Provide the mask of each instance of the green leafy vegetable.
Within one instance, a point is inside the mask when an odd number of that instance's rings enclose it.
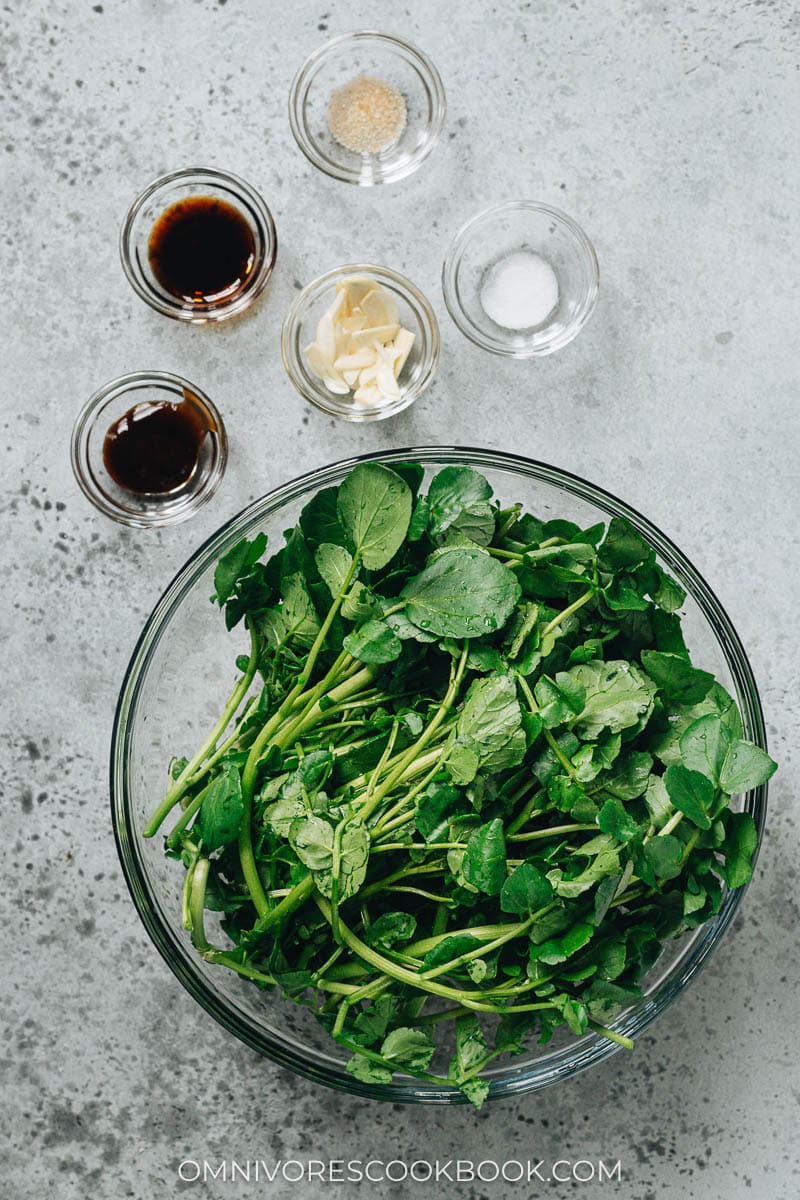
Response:
[[[425,568],[404,587],[401,596],[406,603],[406,613],[410,620],[424,631],[444,637],[463,638],[482,637],[503,627],[520,596],[520,586],[513,574],[482,550],[459,547],[433,558]]]
[[[721,685],[691,662],[679,615],[686,593],[663,569],[643,535],[620,517],[589,528],[499,505],[486,478],[468,466],[450,465],[428,479],[419,465],[366,463],[309,499],[283,545],[265,560],[266,535],[238,541],[216,566],[213,598],[237,642],[230,655],[239,673],[214,728],[195,754],[179,754],[168,765],[165,796],[144,829],[149,838],[169,819],[166,851],[185,871],[180,918],[204,960],[312,1008],[336,1043],[347,1050],[349,1075],[365,1085],[387,1085],[398,1072],[457,1089],[479,1108],[489,1091],[485,1070],[497,1055],[524,1054],[534,1037],[544,1045],[559,1027],[581,1038],[590,1028],[628,1044],[609,1024],[621,1010],[641,1003],[643,982],[667,942],[719,913],[726,890],[747,884],[757,849],[757,828],[739,797],[767,782],[776,766],[762,748],[744,739],[739,709]]]

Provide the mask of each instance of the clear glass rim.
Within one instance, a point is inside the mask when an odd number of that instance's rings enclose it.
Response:
[[[456,233],[446,253],[442,269],[442,290],[446,307],[458,329],[474,344],[485,350],[505,357],[524,359],[546,356],[564,347],[574,339],[592,315],[598,300],[600,276],[598,259],[593,245],[585,231],[571,216],[555,206],[532,200],[513,200],[488,207],[467,220]],[[528,211],[549,216],[568,232],[588,266],[591,282],[577,314],[558,334],[541,346],[512,346],[479,327],[469,316],[462,302],[459,285],[459,271],[465,250],[486,224],[505,213]]]
[[[179,524],[188,519],[214,495],[224,475],[228,453],[227,433],[219,410],[205,392],[186,378],[169,372],[144,370],[119,376],[102,385],[90,396],[79,413],[73,427],[70,449],[71,464],[75,478],[82,492],[99,511],[121,524],[134,528],[162,528]],[[134,392],[147,385],[172,394],[190,392],[208,412],[217,430],[215,441],[216,452],[209,475],[203,486],[178,506],[147,512],[126,509],[114,503],[98,484],[89,454],[89,439],[96,415],[109,401],[130,391]]]
[[[327,415],[353,422],[361,422],[382,420],[395,415],[410,406],[426,389],[432,380],[437,368],[440,351],[440,333],[437,317],[429,301],[422,291],[406,277],[390,268],[373,264],[355,263],[331,269],[310,282],[297,294],[284,319],[281,334],[281,354],[284,367],[294,387],[308,401]],[[404,388],[397,399],[379,410],[344,412],[337,408],[321,382],[316,386],[310,385],[300,366],[296,335],[300,323],[313,303],[340,278],[353,274],[366,274],[388,284],[399,292],[419,316],[426,340],[426,351],[419,377],[410,385]]]
[[[304,474],[268,493],[233,517],[199,547],[173,579],[154,608],[135,647],[122,684],[113,727],[110,762],[112,824],[123,872],[137,911],[158,951],[190,994],[229,1032],[269,1059],[309,1079],[352,1094],[390,1102],[448,1104],[467,1102],[457,1089],[419,1086],[413,1080],[383,1085],[360,1082],[319,1055],[312,1056],[276,1040],[245,1015],[230,1008],[208,986],[193,960],[191,948],[161,923],[135,838],[126,766],[131,736],[131,723],[144,673],[173,612],[227,543],[255,519],[265,519],[310,488],[330,486],[360,462],[378,459],[389,464],[413,460],[425,465],[468,462],[477,468],[508,470],[560,488],[608,512],[629,519],[649,541],[664,563],[688,590],[712,628],[730,670],[746,736],[766,751],[766,732],[757,686],[745,650],[724,608],[705,580],[677,546],[643,515],[602,488],[558,467],[517,455],[466,446],[419,446],[359,455]],[[627,1037],[636,1038],[674,1001],[708,961],[738,909],[747,888],[725,892],[719,914],[704,927],[689,959],[664,979],[650,998],[612,1023],[613,1029]],[[502,1098],[538,1090],[588,1069],[615,1054],[621,1047],[593,1032],[561,1049],[540,1064],[506,1068],[504,1075],[490,1079],[489,1098]],[[745,808],[753,815],[761,844],[766,813],[767,785],[762,785],[743,796]]]
[[[272,213],[260,193],[242,178],[214,167],[199,166],[183,168],[164,174],[153,180],[131,203],[120,230],[119,249],[124,273],[134,291],[148,306],[165,316],[181,321],[196,324],[225,320],[248,309],[265,289],[273,271],[277,254],[277,233]],[[138,263],[133,244],[133,233],[137,219],[145,205],[160,191],[178,183],[217,186],[229,191],[246,209],[258,227],[262,250],[247,284],[229,300],[193,307],[163,298],[150,287]]]
[[[400,37],[372,30],[355,31],[334,37],[313,51],[298,70],[290,87],[288,106],[290,127],[296,143],[310,163],[329,177],[358,186],[372,186],[396,182],[413,174],[427,158],[438,142],[446,114],[446,95],[440,74],[428,56],[415,45]],[[424,144],[416,148],[406,161],[383,167],[377,176],[365,178],[358,168],[339,163],[323,153],[310,135],[305,117],[305,106],[309,90],[315,76],[324,63],[352,43],[367,43],[371,41],[396,52],[414,66],[432,102],[432,117]]]

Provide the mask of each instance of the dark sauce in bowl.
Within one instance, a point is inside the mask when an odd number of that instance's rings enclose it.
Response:
[[[159,284],[172,295],[191,304],[212,304],[231,297],[243,289],[255,265],[256,243],[251,226],[240,210],[226,201],[212,196],[194,196],[172,203],[156,221],[149,236],[148,256],[151,269]]]
[[[111,478],[126,491],[138,494],[164,494],[172,492],[184,485],[195,472],[204,438],[212,429],[189,403],[175,404],[165,401],[151,401],[136,405],[115,421],[106,434],[103,445],[103,463]]]

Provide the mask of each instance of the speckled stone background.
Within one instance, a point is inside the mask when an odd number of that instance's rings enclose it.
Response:
[[[181,1159],[391,1156],[622,1160],[622,1182],[603,1185],[338,1186],[338,1195],[606,1196],[630,1200],[794,1200],[798,1195],[798,952],[796,762],[800,684],[798,677],[797,161],[799,25],[792,0],[726,0],[689,6],[630,0],[374,3],[138,0],[32,0],[3,6],[2,407],[2,869],[0,1194],[3,1200],[254,1195],[323,1197],[334,1185],[179,1184]],[[769,827],[757,878],[732,933],[691,991],[627,1054],[560,1088],[482,1111],[388,1108],[323,1091],[258,1058],[223,1032],[183,991],[144,935],[117,866],[109,819],[106,762],[116,692],[140,627],[164,585],[199,542],[251,499],[302,470],[361,450],[451,440],[517,450],[584,474],[647,512],[695,561],[725,603],[752,657],[780,770],[772,787]],[[402,268],[431,296],[442,320],[443,354],[437,381],[421,401],[394,421],[359,428],[332,422],[303,404],[285,377],[278,353],[280,321],[298,282],[355,256]],[[128,289],[117,258],[117,232],[129,199],[157,173],[200,160],[242,173],[264,193],[276,216],[281,247],[274,282],[255,312],[220,329],[184,329],[151,313]],[[482,205],[528,195],[566,207],[594,238],[602,268],[601,302],[591,324],[567,350],[535,364],[504,363],[468,345],[446,317],[438,282],[442,257],[454,229]],[[206,387],[224,412],[231,438],[230,468],[215,501],[189,524],[163,533],[128,533],[93,511],[70,476],[67,441],[79,405],[103,380],[146,366],[177,370]],[[389,188],[361,192],[317,175],[292,144],[285,97],[295,68],[323,39],[365,23],[410,36],[439,64],[450,105],[443,143],[417,177]]]

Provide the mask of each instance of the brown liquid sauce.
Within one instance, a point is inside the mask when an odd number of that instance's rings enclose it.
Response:
[[[238,208],[216,197],[196,196],[174,203],[163,212],[153,226],[148,243],[149,263],[155,277],[166,291],[181,300],[194,304],[212,304],[229,299],[242,290],[254,266],[256,249],[255,239],[249,224]]]
[[[126,491],[138,494],[166,494],[179,488],[192,476],[198,461],[203,440],[213,429],[189,403],[177,405],[164,401],[139,403],[123,415],[107,431],[103,446],[103,462],[111,478]]]

